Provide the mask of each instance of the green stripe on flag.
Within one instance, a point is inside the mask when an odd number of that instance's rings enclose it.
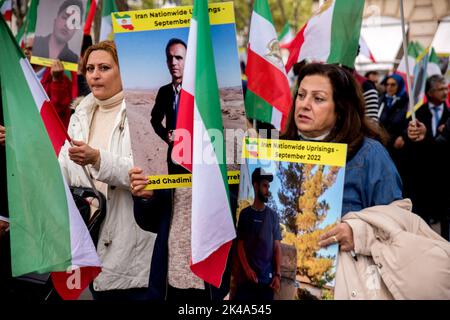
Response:
[[[251,90],[247,89],[245,100],[245,111],[248,118],[254,119],[271,124],[272,118],[273,107],[264,100],[252,92]]]
[[[328,63],[338,63],[353,68],[358,48],[365,0],[335,0],[332,20],[331,41],[330,53],[327,60]]]
[[[220,159],[216,152],[217,159],[222,176],[229,203],[229,190],[227,180],[225,145],[223,134],[223,127],[219,94],[211,36],[208,12],[208,1],[196,1],[194,7],[193,18],[198,22],[197,32],[196,69],[195,92],[195,102],[202,119],[204,126],[207,130],[213,129],[222,131],[222,137],[221,141],[210,141],[213,145],[222,147],[223,152],[220,153]]]
[[[111,15],[112,12],[117,12],[118,10],[116,5],[115,0],[103,0],[102,9],[102,17],[103,17]]]
[[[284,26],[280,33],[278,37],[278,40],[281,41],[284,36],[288,34],[290,30],[290,26],[288,22],[284,25]]]
[[[255,12],[266,19],[267,20],[273,25],[274,25],[269,5],[267,0],[255,0],[254,8],[253,11]]]
[[[431,48],[430,56],[429,58],[429,62],[437,64],[441,63],[440,62],[440,60],[436,53],[434,48]]]
[[[58,161],[46,130],[19,62],[24,57],[2,16],[0,22],[0,61],[9,63],[0,63],[0,77],[5,125],[7,133],[6,152],[9,213],[11,221],[11,245],[12,267],[13,276],[18,276],[32,272],[64,271],[71,263],[71,250],[68,208],[64,185]]]
[[[22,37],[35,32],[37,16],[37,8],[39,1],[40,0],[31,0],[30,5],[29,5],[27,14],[16,36],[16,41],[19,42],[22,38]]]

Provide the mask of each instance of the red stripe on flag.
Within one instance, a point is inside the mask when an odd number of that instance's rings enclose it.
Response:
[[[10,22],[12,18],[12,10],[7,10],[9,11],[5,11],[3,14],[3,15],[5,19],[5,20]]]
[[[101,267],[88,266],[90,267],[82,267],[78,269],[71,272],[52,272],[51,275],[52,281],[57,292],[64,300],[77,300],[81,294],[97,276],[101,271]]]
[[[205,281],[213,285],[218,288],[220,287],[222,280],[223,274],[225,270],[229,253],[233,241],[229,241],[220,246],[217,250],[207,257],[206,259],[195,264],[191,264],[190,268],[192,272]]]
[[[66,139],[70,141],[70,138],[67,133],[65,128],[54,107],[49,101],[45,101],[40,111],[41,116],[42,118],[48,134],[55,150],[56,156],[58,156],[61,148],[64,144]]]
[[[301,48],[304,42],[304,32],[308,24],[306,23],[303,27],[298,33],[287,49],[289,50],[290,54],[285,68],[287,73],[288,73],[294,64],[298,62],[298,59],[300,55]]]
[[[254,52],[253,52],[249,46],[248,51],[248,61],[246,69],[246,74],[249,82],[247,83],[248,89],[271,105],[275,107],[282,113],[288,115],[291,105],[291,97],[290,90],[285,90],[285,88],[289,88],[288,80],[285,74],[277,68]]]
[[[177,117],[176,130],[186,130],[190,135],[189,140],[185,140],[187,139],[175,131],[175,136],[174,147],[171,155],[173,160],[191,172],[192,172],[193,140],[193,129],[194,107],[194,96],[182,88],[180,96],[180,100]]]
[[[96,0],[91,0],[91,4],[89,10],[88,17],[87,15],[86,22],[84,28],[84,34],[86,35],[90,35],[91,31],[91,27],[95,16],[96,8]]]

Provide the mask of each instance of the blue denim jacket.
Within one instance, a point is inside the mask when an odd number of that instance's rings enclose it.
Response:
[[[343,200],[342,211],[342,216],[351,211],[359,211],[365,208],[377,205],[384,205],[396,200],[402,199],[402,182],[398,172],[393,162],[385,148],[377,141],[366,137],[363,143],[359,150],[354,156],[346,165]]]

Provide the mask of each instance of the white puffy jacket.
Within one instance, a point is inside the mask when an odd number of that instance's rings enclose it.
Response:
[[[133,203],[131,194],[129,190],[129,183],[128,170],[133,166],[130,136],[126,112],[126,105],[124,100],[116,119],[112,134],[109,141],[109,150],[100,150],[101,161],[98,172],[93,166],[88,166],[94,179],[108,184],[107,195],[107,213],[100,232],[97,251],[102,262],[102,273],[94,280],[94,290],[99,291],[148,287],[150,264],[155,235],[149,232],[144,231],[136,224],[133,213]],[[94,96],[90,94],[80,102],[71,118],[68,131],[69,136],[75,140],[88,141],[90,125],[96,105]],[[66,179],[70,186],[80,186],[91,187],[82,167],[70,160],[68,154],[69,142],[65,143],[59,155],[59,161]]]

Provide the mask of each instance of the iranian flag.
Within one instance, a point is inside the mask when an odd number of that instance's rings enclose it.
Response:
[[[439,63],[439,59],[436,53],[434,48],[431,48],[428,65],[427,68],[427,73],[428,77],[430,77],[434,75],[442,75],[441,68],[440,70]]]
[[[115,0],[103,0],[102,3],[102,14],[101,25],[99,41],[110,40],[113,38],[112,16],[110,15],[114,12],[117,12],[118,10],[116,6]]]
[[[29,63],[16,43],[4,20],[0,17],[0,71],[1,93],[7,137],[6,149],[8,202],[10,211],[12,272],[14,277],[34,272],[41,273],[51,272],[54,286],[63,299],[75,299],[101,271],[100,264],[93,242],[76,206],[58,163],[57,156],[66,136],[63,126]]]
[[[251,21],[249,36],[248,53],[246,70],[247,80],[247,91],[245,99],[245,107],[247,117],[272,124],[277,130],[282,130],[287,119],[290,109],[292,103],[289,83],[282,59],[279,45],[270,10],[269,5],[267,0],[256,0],[254,6]]]
[[[290,55],[286,64],[286,70],[289,71],[293,66],[296,63],[306,59],[319,62],[334,63],[342,64],[353,69],[359,42],[365,0],[327,0],[319,9],[307,22],[296,36],[289,47]]]
[[[284,26],[278,37],[278,40],[281,47],[288,44],[294,39],[294,35],[290,26],[288,22],[284,25]]]
[[[360,37],[359,44],[360,50],[360,54],[368,58],[374,63],[376,63],[376,61],[372,53],[365,40],[361,35]]]
[[[12,0],[6,0],[2,1],[4,2],[0,1],[0,12],[4,17],[5,20],[9,22],[11,22],[12,16]]]
[[[129,30],[134,30],[134,27],[131,20],[131,16],[127,14],[120,15],[118,14],[114,14],[116,21],[122,28]]]
[[[207,1],[197,0],[194,3],[193,15],[191,20],[179,111],[177,122],[177,129],[183,128],[191,133],[191,143],[193,147],[192,159],[190,163],[192,172],[192,207],[191,242],[191,271],[205,281],[217,287],[220,286],[227,261],[232,242],[236,235],[231,212],[226,165],[225,147],[219,95],[211,37]]]
[[[36,27],[37,15],[37,8],[39,1],[40,0],[31,0],[28,9],[27,14],[15,38],[16,38],[17,43],[23,48],[25,47],[25,42],[27,37],[33,37],[35,32]]]
[[[406,77],[407,77],[406,59],[408,59],[409,72],[412,82],[414,73],[414,69],[416,65],[416,60],[423,51],[425,49],[417,42],[410,42],[408,46],[407,53],[407,55],[404,55],[400,61],[400,62],[397,68],[396,73],[400,75],[404,79],[406,87],[406,90],[408,90]]]
[[[92,24],[95,17],[96,7],[97,7],[96,2],[96,0],[88,0],[86,7],[87,8],[89,8],[86,13],[85,19],[86,21],[84,27],[84,32],[83,30],[84,35],[90,35],[91,33]]]

